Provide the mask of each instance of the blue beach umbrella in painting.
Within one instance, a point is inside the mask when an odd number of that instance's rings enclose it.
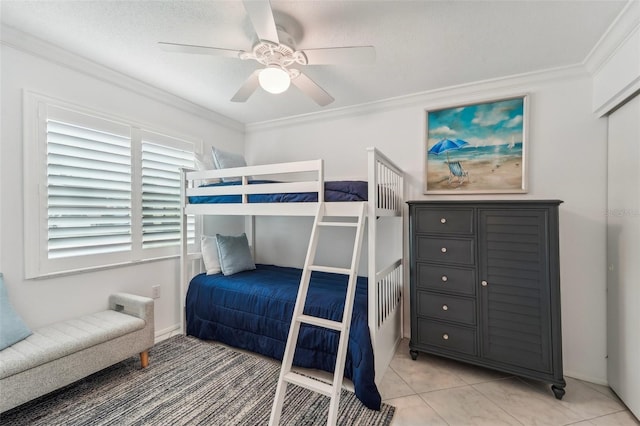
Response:
[[[438,155],[444,152],[447,154],[447,162],[449,162],[449,151],[456,150],[468,145],[468,142],[460,139],[450,139],[446,138],[442,139],[432,146],[428,151],[429,154],[433,154]]]

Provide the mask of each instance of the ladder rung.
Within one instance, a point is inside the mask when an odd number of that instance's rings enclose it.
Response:
[[[320,222],[317,224],[321,226],[336,227],[357,227],[359,223],[355,222],[326,222],[322,221],[324,222]]]
[[[324,382],[305,376],[292,371],[284,375],[283,379],[287,382],[303,387],[330,397],[331,397],[333,390],[333,386]]]
[[[341,274],[346,275],[350,275],[351,271],[350,269],[344,268],[340,268],[327,266],[315,265],[309,265],[308,269],[312,271],[324,272]]]
[[[300,315],[297,320],[304,323],[318,326],[339,331],[343,331],[343,323],[341,322],[330,320],[323,318],[315,317],[307,315]]]

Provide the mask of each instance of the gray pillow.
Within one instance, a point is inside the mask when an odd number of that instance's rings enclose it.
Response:
[[[4,285],[3,276],[0,272],[0,351],[24,339],[32,334],[31,330],[27,326],[15,311],[8,298],[8,294]]]
[[[218,250],[220,265],[223,275],[228,276],[239,272],[256,269],[250,250],[246,234],[244,232],[239,236],[224,236],[216,233],[216,242]]]
[[[212,146],[212,155],[215,167],[218,169],[222,169],[240,167],[246,167],[246,162],[244,158],[241,154],[235,154],[220,150]],[[229,178],[222,178],[223,182],[240,181],[242,178],[235,177]]]

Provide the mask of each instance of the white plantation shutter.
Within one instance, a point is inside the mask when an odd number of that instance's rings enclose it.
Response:
[[[185,167],[194,168],[194,156],[193,149],[189,150],[172,147],[142,140],[142,178],[142,245],[143,249],[176,245],[180,244],[180,178],[179,169]],[[188,219],[188,243],[193,245],[195,230],[195,219],[191,215]]]
[[[181,236],[180,167],[194,168],[196,148],[200,149],[200,143],[153,132],[122,119],[112,117],[30,92],[25,92],[24,166],[24,222],[25,276],[31,278],[101,268],[179,255]],[[196,221],[194,217],[188,217],[188,244],[195,242]]]
[[[48,258],[57,258],[131,250],[131,142],[129,138],[54,120],[47,120],[47,180]]]

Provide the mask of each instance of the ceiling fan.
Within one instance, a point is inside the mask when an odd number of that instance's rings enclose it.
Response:
[[[243,3],[257,35],[257,41],[253,46],[251,51],[246,51],[195,45],[164,42],[158,43],[163,50],[174,52],[209,55],[257,61],[262,67],[253,72],[231,99],[234,102],[244,102],[260,87],[271,93],[277,94],[286,91],[291,83],[321,106],[329,105],[335,99],[299,69],[299,66],[349,63],[350,64],[361,64],[372,63],[375,59],[375,48],[371,46],[351,46],[297,50],[293,39],[282,26],[276,25],[272,9],[269,1],[244,0]]]

